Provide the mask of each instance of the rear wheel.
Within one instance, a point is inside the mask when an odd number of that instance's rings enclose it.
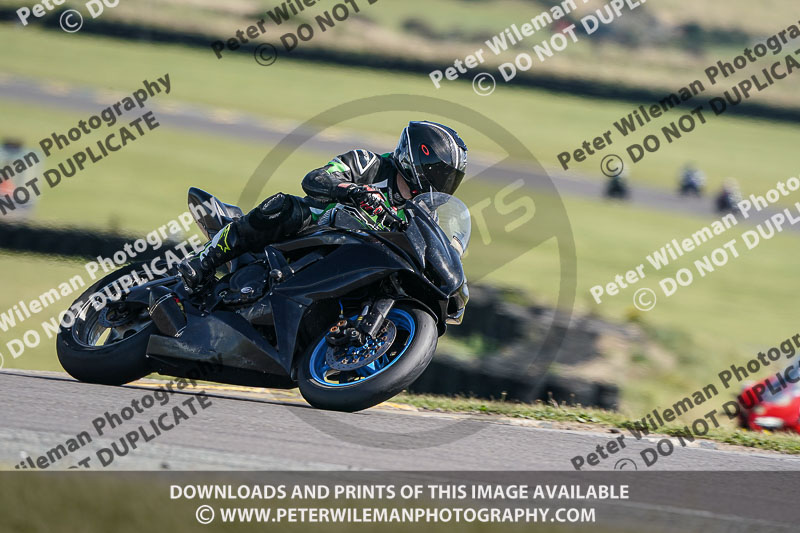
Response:
[[[101,279],[84,292],[73,304],[74,319],[69,327],[62,324],[56,342],[57,354],[62,367],[72,376],[80,381],[110,385],[121,385],[141,378],[152,372],[145,354],[150,335],[157,331],[150,318],[147,308],[142,305],[127,305],[122,301],[99,304],[102,300],[94,300],[98,304],[93,303],[92,295],[103,292],[106,287],[114,295],[120,286],[114,284],[127,274],[137,271],[141,272],[141,264],[132,264],[116,271]]]
[[[348,355],[333,360],[324,335],[320,336],[309,348],[299,363],[298,374],[298,383],[302,395],[311,405],[323,409],[352,412],[368,408],[393,397],[415,381],[428,365],[436,348],[438,333],[435,320],[430,314],[416,307],[402,305],[392,309],[387,316],[384,329],[391,332],[391,338],[387,337],[388,347],[382,344],[380,338],[369,344],[351,349]],[[366,363],[359,366],[359,358]],[[381,354],[374,360],[374,353]]]

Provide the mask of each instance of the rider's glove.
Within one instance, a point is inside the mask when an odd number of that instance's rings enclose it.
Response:
[[[344,201],[360,207],[372,215],[376,216],[384,213],[385,209],[384,204],[384,196],[376,189],[370,186],[362,185],[357,185],[350,183],[345,183],[338,186],[335,192],[335,199],[338,201]]]

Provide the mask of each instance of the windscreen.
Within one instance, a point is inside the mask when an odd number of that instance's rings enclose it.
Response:
[[[471,233],[471,219],[469,211],[466,205],[456,197],[441,192],[432,192],[418,195],[411,201],[431,215],[448,238],[451,246],[462,256],[468,247]]]

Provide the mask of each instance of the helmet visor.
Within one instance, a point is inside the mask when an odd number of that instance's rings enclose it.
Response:
[[[426,191],[432,188],[436,191],[448,194],[453,194],[459,186],[464,177],[465,172],[440,161],[430,164],[423,164],[416,168],[416,173],[422,183],[423,190]]]

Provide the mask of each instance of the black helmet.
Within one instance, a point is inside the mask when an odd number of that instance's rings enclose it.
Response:
[[[464,177],[467,161],[467,146],[454,130],[437,123],[425,121],[412,121],[403,131],[397,147],[394,152],[393,157],[400,173],[409,185],[413,194],[430,191],[431,187],[435,191],[451,194],[455,192]]]

